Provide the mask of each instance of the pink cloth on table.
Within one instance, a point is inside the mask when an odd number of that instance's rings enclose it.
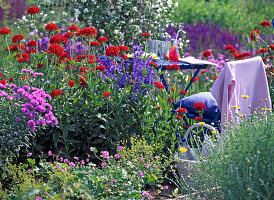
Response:
[[[268,86],[265,70],[265,66],[260,56],[252,58],[238,61],[232,61],[227,63],[222,71],[213,85],[211,89],[212,94],[216,100],[219,108],[221,112],[221,124],[223,130],[223,125],[226,119],[229,121],[233,119],[235,109],[230,106],[237,106],[241,108],[238,112],[241,115],[245,115],[244,114],[248,116],[255,111],[255,108],[260,108],[265,107],[271,109],[271,101]],[[248,95],[250,98],[243,98],[242,95]],[[232,111],[233,115],[231,117],[230,112]],[[251,108],[248,106],[251,105]]]

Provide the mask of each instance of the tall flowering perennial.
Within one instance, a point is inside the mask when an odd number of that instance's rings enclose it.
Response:
[[[109,46],[106,50],[106,51],[105,55],[109,57],[113,56],[116,57],[119,55],[120,51],[119,47],[113,46]]]
[[[9,101],[13,102],[14,107],[13,107],[15,115],[15,120],[14,118],[15,123],[26,123],[27,127],[32,131],[35,131],[37,127],[41,126],[45,126],[48,124],[54,126],[58,124],[58,120],[57,119],[52,112],[52,106],[46,101],[51,100],[51,96],[45,93],[45,91],[41,89],[32,87],[32,88],[26,85],[19,87],[14,84],[4,84],[0,83],[0,98],[1,102]]]
[[[11,31],[9,31],[11,30],[7,28],[4,28],[0,29],[0,35],[4,35],[5,36],[9,35]]]
[[[55,30],[58,31],[58,26],[57,25],[53,23],[50,23],[45,26],[45,30],[46,30],[51,32]]]
[[[39,8],[35,6],[32,6],[27,9],[27,13],[33,15],[37,13],[40,13],[40,9]]]

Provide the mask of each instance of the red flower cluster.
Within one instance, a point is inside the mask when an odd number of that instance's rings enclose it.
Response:
[[[68,84],[70,87],[74,87],[74,84],[77,82],[73,80],[71,81],[69,81]]]
[[[13,35],[12,42],[15,43],[20,42],[22,40],[26,38],[22,35],[15,35],[14,37]]]
[[[103,43],[108,41],[108,38],[104,37],[100,37],[99,39],[98,37],[98,41]]]
[[[26,53],[22,53],[22,57],[26,58],[30,58],[30,55]]]
[[[37,69],[43,67],[45,65],[41,63],[38,63],[37,65]]]
[[[14,51],[25,50],[25,46],[21,44],[20,45],[18,44],[16,45],[14,45],[8,48],[6,48],[6,51],[9,49]]]
[[[187,109],[183,108],[179,108],[181,109],[177,109],[176,112],[177,113],[181,114],[182,113],[186,113],[187,111]]]
[[[269,21],[262,21],[260,24],[260,26],[267,27],[271,27],[271,25]]]
[[[48,49],[48,54],[54,54],[60,56],[61,56],[64,50],[63,49],[59,44],[55,43],[53,44],[51,44]]]
[[[207,70],[202,70],[200,73],[202,74],[208,72]]]
[[[144,39],[148,39],[152,37],[151,36],[149,33],[144,33],[140,36],[143,37]]]
[[[166,67],[166,69],[171,70],[180,70],[180,67],[176,64],[172,64],[174,65],[170,65]]]
[[[261,53],[265,53],[269,51],[268,50],[264,48],[260,48],[259,51],[256,52],[257,54]]]
[[[159,89],[165,89],[164,85],[160,82],[153,82],[154,85]]]
[[[0,84],[6,85],[6,80],[2,80],[1,79]]]
[[[84,55],[79,54],[75,59],[76,62],[80,62],[85,59],[87,59],[87,57],[88,56]]]
[[[56,30],[57,32],[58,30],[58,26],[57,25],[53,23],[50,23],[45,26],[45,30],[52,31]]]
[[[58,89],[53,91],[49,94],[53,97],[55,97],[60,95],[64,92],[59,89]]]
[[[4,74],[0,73],[0,77],[3,77],[3,75]]]
[[[72,32],[76,32],[80,30],[78,27],[79,26],[73,25],[69,27],[68,30]]]
[[[11,30],[7,28],[4,28],[0,29],[0,35],[9,35],[11,31],[9,31]]]
[[[84,86],[86,89],[87,87],[86,83],[84,79],[85,79],[85,77],[81,77],[80,80],[80,86]]]
[[[110,92],[104,92],[103,95],[104,96],[108,98],[109,96],[110,98]]]
[[[28,42],[27,45],[29,47],[35,47],[36,45],[36,41],[34,40],[32,40]],[[37,45],[39,46],[39,42]]]
[[[157,67],[159,66],[155,63],[153,62],[149,62],[151,63],[148,63],[148,65],[153,67]]]
[[[259,36],[260,32],[259,30],[253,30],[250,35],[251,40],[253,41],[257,41]]]
[[[178,91],[178,94],[182,94],[186,95],[188,93],[186,91],[182,90]]]
[[[28,8],[27,11],[28,14],[33,14],[31,15],[38,13],[40,13],[40,9],[39,8],[35,6],[32,6]]]
[[[200,110],[204,109],[205,111],[206,107],[203,103],[194,103],[193,106],[195,109]]]
[[[91,36],[89,35],[96,37],[98,32],[96,28],[92,27],[86,27],[80,30],[80,34],[83,36]]]
[[[268,47],[272,50],[274,50],[274,44],[272,44]]]
[[[26,50],[26,53],[29,54],[33,53],[36,54],[36,50],[34,49],[33,49]]]
[[[106,68],[104,65],[99,65],[101,66],[98,66],[97,65],[96,70],[99,70],[103,72]]]
[[[181,120],[182,118],[183,120],[183,117],[179,115],[176,115],[176,118]]]
[[[125,52],[129,51],[129,48],[126,46],[119,46],[118,49],[119,47],[120,51],[125,51]]]
[[[203,53],[203,57],[206,58],[207,58],[211,55],[212,55],[211,51],[207,50]]]
[[[91,43],[90,41],[90,46],[101,46],[100,42],[96,41],[92,41]]]
[[[22,58],[17,59],[17,62],[22,63],[28,63],[30,61],[26,58],[22,57]]]
[[[108,56],[113,56],[117,57],[119,55],[120,49],[118,47],[114,46],[109,46],[106,50],[106,51],[105,55]]]
[[[65,33],[64,38],[65,36],[68,40],[69,39],[73,38],[74,34],[70,32],[66,32],[68,33]]]
[[[213,76],[212,79],[215,80],[218,78],[217,76]]]
[[[58,43],[59,44],[63,43],[64,46],[68,41],[68,40],[65,36],[57,34],[53,36],[50,38],[50,44]]]
[[[129,58],[126,54],[122,54],[121,57],[121,58],[125,60],[129,60]]]
[[[193,119],[197,121],[202,121],[204,120],[200,117],[194,117]]]
[[[198,81],[199,79],[200,78],[195,77],[193,81],[193,83]],[[190,77],[190,82],[193,78],[194,77]]]

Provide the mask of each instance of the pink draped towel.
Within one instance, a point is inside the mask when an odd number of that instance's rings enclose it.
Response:
[[[223,125],[225,121],[236,120],[235,123],[240,122],[232,116],[235,116],[235,110],[241,115],[246,115],[247,117],[254,112],[256,108],[260,109],[264,107],[271,109],[271,102],[265,69],[265,66],[260,56],[252,58],[238,61],[233,61],[226,63],[224,68],[219,75],[217,79],[213,85],[211,89],[212,94],[216,100],[219,108],[221,112],[221,121],[222,129],[224,128]],[[240,110],[236,109],[230,106],[235,106],[240,107]],[[243,98],[242,95],[246,95],[250,97],[247,98]],[[232,112],[232,115],[229,113]]]

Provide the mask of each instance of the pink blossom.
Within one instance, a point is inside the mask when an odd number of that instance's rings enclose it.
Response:
[[[42,200],[41,197],[37,197],[39,198],[36,198],[36,200]]]
[[[29,153],[28,152],[27,157],[30,157],[32,154],[33,153]]]
[[[123,147],[124,146],[119,146],[118,150],[119,148],[119,151],[122,151]]]
[[[57,170],[59,170],[59,166],[58,165],[56,166]]]
[[[74,157],[75,160],[79,160],[79,157]]]
[[[104,162],[102,162],[101,165],[103,168],[105,166]]]
[[[93,152],[94,150],[94,148],[92,147],[90,147],[90,151]]]
[[[31,171],[32,170],[28,169],[27,173],[30,173]]]
[[[141,163],[143,161],[143,157],[141,157],[140,159]]]
[[[144,177],[143,174],[143,172],[140,172],[139,175],[140,177]]]
[[[144,166],[147,167],[148,167],[148,163],[145,163]]]
[[[119,159],[120,154],[116,154],[116,158]]]
[[[163,189],[168,190],[169,186],[168,187],[167,185],[163,187],[165,188]]]
[[[102,154],[103,157],[108,158],[109,156],[109,152],[107,151],[103,151]]]
[[[48,155],[51,156],[52,156],[52,151],[48,151]]]

